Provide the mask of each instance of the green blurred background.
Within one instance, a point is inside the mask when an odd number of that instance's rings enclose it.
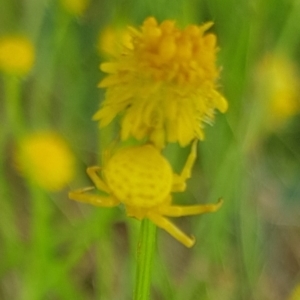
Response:
[[[9,100],[6,75],[2,74],[0,82],[1,153],[0,228],[0,299],[32,300],[39,299],[112,299],[117,300],[132,299],[135,265],[136,245],[139,222],[126,217],[122,208],[109,209],[93,207],[68,200],[67,194],[69,190],[91,184],[85,174],[86,167],[100,163],[100,153],[104,146],[100,141],[109,139],[110,129],[99,132],[97,123],[90,120],[104,95],[97,85],[103,76],[98,65],[107,58],[99,49],[99,35],[108,27],[134,25],[139,27],[147,16],[155,16],[158,20],[173,19],[182,27],[191,23],[199,24],[212,20],[214,24],[212,31],[218,36],[218,64],[222,69],[219,85],[229,104],[229,111],[224,115],[217,113],[214,126],[206,125],[206,139],[200,143],[198,158],[186,192],[173,196],[176,203],[197,203],[216,202],[219,197],[224,197],[224,206],[217,213],[173,220],[184,230],[195,235],[198,243],[191,249],[187,249],[162,230],[158,230],[158,241],[153,272],[152,300],[269,300],[300,299],[300,292],[295,291],[300,283],[300,101],[299,92],[300,2],[296,0],[221,0],[92,0],[88,1],[40,0],[0,0],[0,37],[17,33],[27,36],[34,44],[36,56],[33,68],[27,76],[18,77],[20,108],[28,131],[50,129],[56,131],[65,139],[76,158],[77,170],[68,187],[56,192],[49,192],[33,186],[14,169],[14,148],[18,138],[7,119]],[[179,151],[175,146],[166,150],[179,170],[189,149]],[[83,2],[82,9],[74,9],[73,4]]]

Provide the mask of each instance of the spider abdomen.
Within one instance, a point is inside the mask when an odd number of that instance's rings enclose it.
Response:
[[[144,145],[142,146],[130,147],[119,150],[108,162],[105,168],[104,173],[108,187],[115,196],[117,198],[126,205],[144,208],[155,206],[167,200],[171,190],[173,176],[171,167],[169,163],[153,145]]]

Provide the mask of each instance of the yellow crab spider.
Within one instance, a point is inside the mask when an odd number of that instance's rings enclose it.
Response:
[[[88,203],[96,206],[107,207],[113,207],[123,203],[126,209],[127,215],[141,220],[146,217],[159,227],[165,230],[176,239],[187,247],[192,247],[195,242],[194,237],[189,237],[170,221],[167,217],[178,217],[190,215],[195,215],[218,210],[222,203],[222,199],[216,204],[194,205],[184,206],[172,205],[172,200],[171,193],[184,191],[186,187],[186,181],[191,175],[191,170],[196,158],[196,140],[192,145],[190,153],[181,174],[174,174],[170,164],[157,148],[150,144],[129,147],[118,150],[107,162],[102,170],[97,166],[87,168],[87,173],[97,189],[105,192],[107,196],[89,193],[95,187],[89,187],[69,192],[69,198],[76,201]],[[98,176],[100,172],[102,179]]]

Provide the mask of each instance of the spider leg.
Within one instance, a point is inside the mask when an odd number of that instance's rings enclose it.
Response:
[[[186,185],[185,181],[189,178],[191,177],[191,171],[197,156],[197,140],[195,140],[192,144],[190,153],[186,162],[182,170],[180,175],[174,173],[173,176],[173,181],[172,192],[177,192],[184,191],[186,187]]]
[[[174,206],[172,205],[168,206],[158,207],[158,213],[159,213],[166,216],[174,217],[178,217],[190,215],[196,215],[205,213],[210,212],[214,212],[218,210],[222,205],[223,203],[223,199],[219,199],[219,201],[215,204],[194,205],[186,206]]]
[[[109,190],[107,186],[104,182],[99,176],[97,172],[101,169],[101,168],[97,166],[87,167],[87,173],[90,178],[95,185],[97,189],[105,192],[109,194]]]
[[[116,199],[112,197],[108,196],[102,196],[95,194],[89,193],[85,193],[88,191],[94,189],[94,187],[86,187],[88,188],[84,188],[72,191],[68,193],[69,198],[73,200],[85,203],[88,203],[96,206],[107,207],[113,207],[118,205],[119,203],[120,202]]]
[[[169,233],[172,236],[184,245],[189,248],[193,246],[195,242],[195,238],[187,236],[186,234],[182,232],[179,228],[166,218],[160,215],[150,212],[146,215],[155,225],[163,229]]]

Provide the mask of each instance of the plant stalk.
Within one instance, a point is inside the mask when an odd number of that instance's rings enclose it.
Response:
[[[134,294],[134,300],[150,300],[150,293],[151,279],[153,260],[155,252],[156,238],[156,226],[152,222],[147,219],[143,219],[141,223],[141,227],[139,237],[137,249],[137,257],[136,278]]]

